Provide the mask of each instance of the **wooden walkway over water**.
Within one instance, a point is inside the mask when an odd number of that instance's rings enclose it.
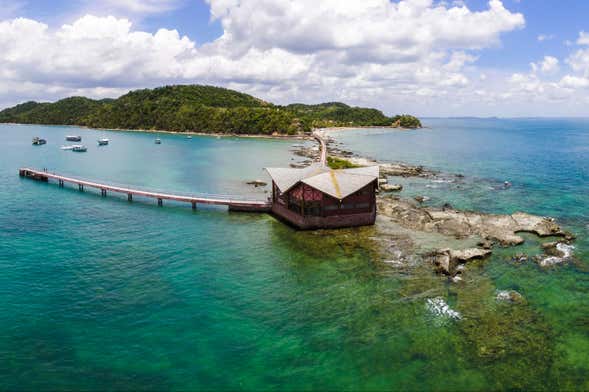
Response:
[[[106,197],[108,192],[126,194],[129,201],[138,196],[157,200],[158,205],[162,206],[164,200],[169,200],[190,203],[193,209],[197,209],[197,204],[219,205],[228,206],[230,211],[259,212],[269,212],[272,204],[268,201],[242,199],[238,197],[205,195],[194,196],[166,193],[136,189],[91,181],[65,176],[45,171],[28,168],[20,168],[18,174],[22,177],[44,182],[56,181],[59,187],[64,187],[65,184],[70,184],[78,187],[79,191],[83,191],[87,188],[92,188],[100,190],[102,196]]]
[[[100,190],[102,196],[106,197],[108,192],[112,192],[127,195],[128,201],[133,201],[134,197],[138,196],[157,200],[158,205],[162,206],[164,200],[190,203],[195,210],[198,204],[219,205],[228,206],[229,210],[233,211],[256,212],[271,212],[271,202],[269,201],[243,199],[236,196],[200,195],[196,196],[192,195],[185,195],[154,191],[135,189],[125,186],[103,183],[70,177],[49,172],[45,170],[38,170],[30,168],[20,168],[19,173],[21,177],[44,182],[56,181],[59,187],[64,187],[65,184],[70,184],[78,187],[81,192],[86,188],[92,188]],[[326,167],[327,161],[327,149],[325,141],[320,132],[313,132],[313,136],[320,144],[320,164]]]

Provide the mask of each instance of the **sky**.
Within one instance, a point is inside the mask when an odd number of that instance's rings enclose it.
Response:
[[[53,101],[75,94],[95,98],[117,97],[131,90],[173,84],[209,84],[236,89],[277,104],[297,102],[312,103],[340,101],[353,105],[376,107],[388,114],[409,113],[421,116],[488,116],[511,117],[553,116],[589,116],[589,2],[584,0],[396,0],[0,0],[0,109],[29,100]]]

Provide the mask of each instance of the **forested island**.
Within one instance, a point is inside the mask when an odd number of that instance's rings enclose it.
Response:
[[[52,103],[26,102],[0,112],[0,123],[12,123],[58,125],[72,125],[111,129],[137,129],[188,132],[243,134],[286,134],[290,135],[308,132],[313,128],[324,127],[385,126],[411,128],[422,127],[419,119],[409,115],[386,116],[380,110],[368,108],[354,107],[338,102],[325,103],[314,105],[301,104],[275,105],[247,94],[219,87],[198,85],[178,85],[132,91],[116,99],[95,100],[83,97],[71,97]]]

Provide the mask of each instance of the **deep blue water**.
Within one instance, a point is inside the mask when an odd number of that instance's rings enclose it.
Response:
[[[291,161],[290,142],[286,141],[160,135],[163,143],[156,147],[153,134],[99,131],[61,127],[0,125],[0,177],[0,385],[7,390],[202,389],[230,390],[387,389],[588,389],[589,359],[588,190],[589,120],[425,120],[431,128],[413,132],[363,130],[343,132],[337,137],[353,150],[385,160],[417,163],[449,173],[465,174],[461,181],[404,180],[404,195],[426,194],[434,205],[449,202],[458,207],[503,212],[521,210],[553,216],[579,236],[575,251],[577,261],[546,271],[531,263],[516,265],[509,262],[513,249],[499,250],[491,259],[471,266],[468,285],[454,286],[435,275],[427,265],[416,275],[401,274],[379,260],[368,245],[373,228],[313,233],[296,232],[266,215],[230,213],[221,208],[201,208],[194,213],[189,206],[167,205],[160,209],[151,201],[128,202],[122,197],[107,197],[18,178],[17,167],[30,166],[87,178],[171,191],[266,196],[263,189],[252,190],[244,181],[264,177],[263,166],[287,166]],[[442,296],[466,317],[461,321],[439,323],[426,308],[424,300],[431,296]],[[498,306],[493,299],[497,289],[517,289],[528,300],[526,306]],[[90,150],[85,155],[60,150],[65,134],[81,134]],[[110,146],[98,148],[94,140],[105,135],[111,139]],[[33,135],[48,139],[46,146],[30,146]],[[524,250],[539,245],[531,235]],[[514,183],[508,190],[500,187],[505,179]]]
[[[519,210],[557,217],[581,226],[589,224],[589,119],[424,119],[424,129],[409,132],[385,130],[338,131],[337,138],[349,148],[363,155],[390,162],[400,161],[420,165],[446,173],[466,175],[466,180],[449,183],[408,180],[410,193],[420,193],[440,201],[452,201],[461,208],[481,209],[492,212],[513,212]],[[511,181],[512,187],[505,191],[502,186],[504,181]],[[453,192],[462,188],[466,189],[462,192]]]

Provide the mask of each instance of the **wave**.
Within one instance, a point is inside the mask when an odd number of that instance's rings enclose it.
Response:
[[[426,308],[435,316],[448,319],[460,320],[462,317],[460,313],[450,308],[444,299],[440,297],[430,298],[426,300]]]

